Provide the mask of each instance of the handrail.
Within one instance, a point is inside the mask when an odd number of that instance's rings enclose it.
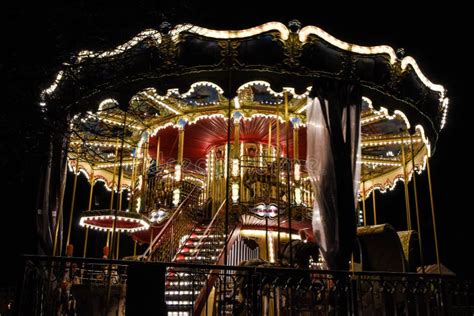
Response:
[[[152,265],[158,267],[168,267],[194,269],[211,269],[224,270],[247,271],[258,271],[275,274],[279,273],[306,272],[325,275],[329,274],[333,275],[337,275],[341,274],[346,275],[396,277],[409,277],[432,278],[437,279],[441,278],[446,279],[461,279],[455,275],[432,273],[421,274],[414,272],[405,272],[367,271],[355,271],[354,273],[348,270],[329,270],[305,269],[286,267],[258,267],[217,265],[178,262],[149,262],[130,260],[120,260],[95,258],[48,256],[40,255],[25,254],[20,257],[25,261],[28,260],[35,262],[39,261],[56,262],[64,263],[69,262],[99,264],[135,265]]]
[[[200,315],[202,310],[204,307],[208,297],[210,294],[215,283],[217,278],[215,273],[220,270],[217,269],[210,269],[209,276],[204,286],[201,290],[195,302],[194,306],[193,315]],[[232,246],[237,238],[240,234],[241,224],[234,226],[234,227],[231,233],[230,233],[226,242],[228,244],[227,253],[228,255],[232,249],[231,245]],[[225,249],[223,249],[219,255],[216,261],[215,265],[221,265],[226,264],[224,261],[224,255]]]
[[[193,189],[191,191],[181,203],[170,218],[168,220],[164,226],[157,235],[152,241],[149,246],[145,251],[142,256],[142,257],[146,257],[146,261],[150,261],[151,257],[151,253],[154,249],[154,246],[157,241],[161,238],[166,231],[169,226],[174,220],[182,211],[185,208],[183,207],[184,203],[186,203],[193,193],[197,186],[198,185],[194,185]]]
[[[196,252],[193,257],[195,259],[196,259],[201,249],[202,242],[205,237],[210,229],[217,218],[217,217],[223,208],[226,202],[226,199],[224,199],[224,200],[213,217],[211,221],[202,235],[198,243],[198,247]]]

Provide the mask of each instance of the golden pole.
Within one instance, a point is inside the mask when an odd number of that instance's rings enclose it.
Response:
[[[299,143],[298,145],[299,139],[299,133],[298,135],[299,127],[299,123],[295,123],[295,124],[293,127],[293,144],[294,156],[294,160],[295,162],[298,161],[299,157]]]
[[[136,257],[137,249],[137,242],[135,239],[134,244],[134,248],[133,255],[134,259]]]
[[[179,130],[179,136],[178,153],[178,164],[181,164],[183,160],[183,156],[184,140],[184,127],[180,127]]]
[[[119,197],[118,206],[120,212],[122,209],[122,202],[123,192],[122,188],[118,188],[116,189],[120,190]],[[123,179],[123,173],[120,178]],[[121,184],[121,181],[120,182]]]
[[[114,191],[115,180],[116,172],[116,166],[118,157],[119,139],[120,138],[117,138],[116,143],[116,147],[114,161],[113,173],[112,184],[111,198],[110,201],[110,209],[113,209]]]
[[[90,189],[88,206],[88,210],[90,211],[92,207],[93,194],[94,184],[94,173],[92,169],[92,172],[90,176]],[[85,237],[83,254],[83,258],[87,257],[86,256],[87,251],[88,233],[88,227],[86,227],[85,233]]]
[[[355,273],[354,257],[354,253],[352,251],[351,258],[351,270],[353,276]]]
[[[276,109],[276,148],[277,176],[277,201],[278,207],[277,222],[278,232],[277,241],[278,259],[281,259],[281,246],[280,223],[280,131],[279,108],[279,104],[277,104]]]
[[[70,240],[72,225],[73,216],[75,200],[77,184],[77,180],[79,171],[79,159],[76,159],[76,165],[74,178],[72,196],[70,210],[69,218],[68,231],[66,244],[68,248],[70,244]]]
[[[427,172],[429,189],[430,197],[430,202],[432,214],[433,229],[434,235],[435,247],[436,253],[436,257],[438,269],[438,273],[441,274],[441,269],[439,251],[437,233],[436,219],[435,212],[434,202],[432,189],[431,174],[430,169],[429,158],[427,158]]]
[[[156,155],[156,171],[158,171],[158,168],[160,160],[160,139],[159,135],[157,140]]]
[[[144,205],[144,203],[148,203],[148,201],[146,201],[146,195],[142,194],[148,190],[147,185],[148,181],[147,180],[147,160],[149,144],[147,138],[147,141],[143,144],[142,145],[142,158],[141,175],[142,177],[140,193],[142,197],[142,201],[141,204]],[[141,210],[137,210],[138,213]]]
[[[117,190],[121,190],[120,191],[119,195],[118,208],[120,212],[122,209],[122,205],[123,191],[121,188],[117,188]],[[116,259],[120,258],[119,257],[119,253],[120,235],[120,231],[118,231],[117,234],[116,255]],[[119,183],[122,183],[123,175],[123,173],[121,173]]]
[[[130,194],[130,198],[128,206],[129,211],[133,211],[133,207],[135,186],[136,168],[136,157],[133,157],[132,162],[132,173],[131,177]]]
[[[240,120],[234,120],[234,157],[235,159],[239,159],[240,155]],[[232,170],[231,171],[232,173]]]
[[[372,196],[373,208],[374,224],[375,225],[377,225],[377,220],[376,205],[375,188],[374,186],[374,189],[372,191]]]
[[[363,195],[362,200],[363,212],[363,216],[364,226],[367,226],[366,215],[366,207],[365,202],[366,196],[365,185],[365,181],[363,181],[362,184]]]
[[[424,262],[423,250],[422,243],[422,235],[420,221],[419,207],[418,203],[417,190],[416,176],[415,163],[415,159],[413,143],[412,135],[410,133],[409,135],[410,141],[411,157],[411,161],[413,176],[413,183],[414,195],[415,207],[417,223],[418,231],[418,238],[420,250],[420,259],[421,263],[422,273],[425,273]]]
[[[107,231],[107,234],[106,247],[109,247],[110,235],[111,232],[109,231]]]
[[[401,140],[401,149],[402,161],[404,178],[404,182],[405,200],[406,209],[407,223],[407,229],[412,231],[411,218],[410,205],[409,196],[408,183],[408,179],[406,167],[405,153],[404,146],[405,148],[404,141],[403,133],[402,131]]]
[[[116,171],[116,167],[118,155],[119,142],[119,138],[117,137],[116,143],[116,147],[114,161],[113,175],[111,187],[111,192],[110,207],[111,211],[113,208],[114,194],[114,190]],[[110,237],[111,233],[109,230],[107,233],[106,247],[109,247]]]
[[[286,150],[287,172],[287,199],[288,215],[289,237],[290,259],[290,265],[293,265],[293,254],[292,233],[292,219],[291,196],[291,192],[290,175],[291,169],[289,151],[290,120],[289,119],[289,111],[288,92],[284,91],[285,118],[286,145]]]
[[[272,122],[271,118],[269,118],[268,135],[268,144],[267,155],[271,160],[271,153],[272,129]]]

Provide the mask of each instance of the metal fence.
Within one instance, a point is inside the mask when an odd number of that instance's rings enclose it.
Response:
[[[472,282],[448,276],[392,273],[359,273],[313,270],[302,270],[269,266],[259,261],[248,261],[245,266],[198,265],[171,263],[120,261],[88,259],[26,256],[22,282],[15,303],[16,312],[20,315],[318,315],[474,315],[474,294]]]

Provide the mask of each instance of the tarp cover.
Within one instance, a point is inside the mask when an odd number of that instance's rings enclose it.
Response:
[[[356,235],[356,217],[355,210],[357,189],[360,176],[360,163],[357,157],[360,156],[360,123],[361,95],[357,85],[342,81],[318,79],[314,82],[311,95],[312,103],[307,109],[307,167],[315,195],[313,210],[313,231],[316,239],[320,245],[321,251],[329,269],[347,269]]]

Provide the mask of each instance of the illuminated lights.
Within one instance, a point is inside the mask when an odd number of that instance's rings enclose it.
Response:
[[[173,113],[177,115],[182,114],[180,111],[174,108],[168,104],[162,101],[158,98],[145,92],[146,93],[141,93],[145,96],[154,102],[160,105],[168,110]]]
[[[227,117],[223,114],[217,113],[212,114],[200,115],[188,120],[187,125],[197,124],[196,123],[201,120],[216,118],[221,118],[227,121]],[[243,113],[238,112],[243,115],[241,116],[245,121],[249,121],[255,118],[265,118],[269,119],[272,118],[276,119],[277,116],[274,114],[256,113],[252,114],[247,118]],[[157,135],[160,130],[170,127],[178,129],[179,128],[179,124],[171,122],[166,122],[165,124],[157,126],[152,130],[150,135],[153,136]],[[281,123],[285,123],[284,118],[280,115],[278,118]],[[139,148],[142,142],[139,142],[138,146]],[[301,126],[306,126],[302,123],[300,123]]]
[[[85,141],[85,142],[81,140],[79,141],[72,141],[71,140],[70,145],[77,145],[81,146],[84,144],[90,146],[112,148],[116,147],[117,145],[116,141]],[[124,144],[123,146],[128,149],[132,148],[132,146],[128,144]]]
[[[177,207],[179,205],[180,199],[180,190],[181,189],[177,188],[173,190],[173,194],[172,203],[174,207]]]
[[[401,111],[399,110],[395,110],[393,111],[394,115],[389,115],[388,111],[385,107],[380,107],[380,110],[375,110],[375,109],[372,102],[369,98],[365,97],[362,97],[363,101],[365,101],[370,109],[374,112],[374,115],[367,118],[362,118],[361,120],[361,124],[367,124],[374,121],[379,120],[382,118],[385,118],[390,120],[394,119],[398,116],[399,117],[403,120],[405,124],[407,129],[409,129],[411,125],[408,119],[405,114]]]
[[[228,120],[227,119],[224,114],[216,113],[215,114],[211,114],[203,115],[198,116],[188,122],[189,125],[194,124],[201,120],[206,119],[219,118],[223,118],[224,120]]]
[[[240,107],[240,102],[238,98],[239,97],[236,97],[232,100],[234,100],[234,103],[235,109],[240,109],[241,105]]]
[[[276,262],[275,261],[275,257],[274,244],[273,237],[270,235],[268,239],[269,257],[269,261],[272,263]]]
[[[443,86],[438,84],[433,84],[421,71],[418,65],[414,59],[410,56],[408,56],[403,58],[401,62],[401,66],[402,70],[404,70],[410,65],[414,70],[418,77],[423,83],[426,87],[427,86],[430,90],[435,91],[440,93],[441,99],[443,99],[445,95],[445,90]]]
[[[62,70],[60,70],[56,76],[56,77],[54,81],[51,85],[51,86],[46,89],[41,93],[41,94],[43,98],[46,93],[46,95],[50,95],[55,91],[63,77],[64,71]]]
[[[224,178],[227,178],[228,166],[228,156],[230,144],[229,143],[225,145],[224,160]]]
[[[380,146],[391,145],[402,144],[402,139],[398,136],[393,136],[387,135],[387,136],[368,138],[365,139],[361,141],[361,146],[364,147],[369,147]],[[418,143],[423,142],[423,139],[419,136],[415,136],[411,139],[413,143]],[[404,144],[409,144],[411,143],[409,138],[405,138],[403,141]]]
[[[211,87],[215,89],[220,95],[224,94],[224,90],[219,86],[218,85],[211,82],[205,81],[201,81],[193,83],[188,91],[184,93],[179,95],[179,97],[183,98],[187,98],[192,96],[193,93],[195,93],[195,88],[200,86]]]
[[[232,162],[232,176],[234,177],[238,177],[239,175],[239,159],[233,159]]]
[[[240,195],[239,188],[239,184],[237,183],[233,183],[232,186],[232,202],[234,203],[238,203],[239,199],[239,193]]]
[[[361,163],[366,165],[381,166],[397,166],[397,167],[401,166],[401,162],[399,160],[386,158],[376,157],[363,155],[362,158]]]
[[[398,182],[400,181],[404,182],[403,172],[401,165],[399,167],[393,170],[388,173],[385,173],[379,176],[365,181],[366,188],[365,189],[366,194],[366,198],[369,197],[372,190],[376,189],[383,193],[394,190]],[[419,174],[426,168],[426,162],[429,156],[425,153],[428,151],[428,145],[423,148],[427,151],[421,150],[415,157],[415,168],[412,168],[412,161],[407,162],[407,166],[411,169],[408,174],[408,181],[410,181],[415,171]],[[359,192],[363,192],[362,183],[359,187]]]
[[[263,238],[266,236],[266,232],[263,226],[262,230],[252,229],[242,229],[241,232],[241,236],[244,237],[256,237]],[[280,238],[284,239],[288,239],[290,235],[286,232],[268,231],[268,235],[272,237],[273,238],[277,238],[278,235],[280,235]],[[293,240],[300,240],[301,238],[299,234],[291,234],[292,241]]]
[[[419,125],[416,125],[415,128],[420,134],[423,141],[427,149],[428,158],[429,157],[431,157],[431,145],[428,138],[426,137],[425,132],[423,126]]]
[[[395,109],[394,114],[397,115],[403,119],[405,123],[407,129],[409,129],[411,126],[408,119],[404,113],[398,110],[396,110]]]
[[[367,55],[371,55],[384,54],[389,55],[391,64],[394,64],[397,60],[396,54],[393,48],[389,46],[385,45],[375,46],[369,47],[352,44],[342,41],[329,34],[323,30],[315,26],[306,26],[300,30],[299,35],[299,39],[302,43],[306,42],[310,34],[313,34],[322,39],[330,44],[339,48],[343,50],[349,51],[360,54]]]
[[[177,127],[174,123],[170,122],[168,122],[164,124],[156,127],[153,130],[150,134],[152,134],[149,136],[154,136],[161,130],[171,126],[174,128],[178,128]],[[141,143],[140,144],[139,142],[138,147],[141,147]]]
[[[187,32],[207,37],[219,39],[229,39],[244,38],[249,37],[266,32],[274,30],[278,31],[282,40],[287,40],[289,36],[289,31],[285,25],[279,22],[269,22],[252,28],[241,30],[213,30],[201,27],[195,26],[191,24],[179,24],[170,32],[172,37],[173,41],[178,41],[180,33]]]
[[[294,177],[295,181],[299,181],[301,178],[301,167],[299,163],[295,163],[294,166]]]
[[[245,121],[250,121],[255,118],[265,118],[269,119],[272,118],[276,119],[278,117],[274,114],[273,114],[255,113],[246,118],[245,114],[243,117]],[[281,116],[283,115],[279,115],[278,118],[281,123],[285,123],[285,119]]]
[[[114,99],[109,98],[102,101],[99,105],[98,112],[105,110],[110,108],[108,107],[106,108],[107,105],[112,104],[113,106],[117,106],[118,105],[118,101]]]
[[[237,93],[241,92],[245,89],[254,86],[258,85],[263,86],[266,88],[266,92],[275,97],[283,97],[285,91],[293,97],[293,98],[298,99],[303,99],[309,96],[309,92],[311,91],[311,87],[307,87],[305,92],[302,94],[296,94],[295,89],[290,87],[283,87],[282,92],[275,92],[271,87],[270,83],[263,81],[255,80],[257,81],[250,81],[242,85],[237,89]],[[264,104],[277,104],[277,103],[268,102],[264,102]],[[283,103],[283,99],[282,101],[278,103],[279,104]]]
[[[121,216],[117,216],[116,221],[118,222],[117,226],[115,230],[118,232],[127,232],[132,233],[140,231],[148,230],[150,226],[145,220],[136,218],[132,218]],[[115,215],[96,215],[92,216],[82,216],[79,223],[81,227],[89,228],[94,230],[103,231],[113,231],[113,227],[105,226],[100,226],[100,221],[106,221],[103,225],[110,225],[110,222],[115,221]],[[135,226],[124,227],[120,227],[120,222],[132,224],[135,224]],[[92,224],[92,222],[96,222],[98,224]]]
[[[447,114],[449,105],[449,98],[444,98],[442,104],[442,112],[443,110],[442,116],[440,128],[443,129],[446,123],[447,118]]]
[[[136,202],[136,209],[135,209],[137,213],[139,213],[141,208],[141,197],[137,197]]]
[[[97,163],[96,162],[95,167],[100,168],[109,168],[116,167],[120,166],[120,162],[116,162],[118,163]],[[131,160],[127,161],[122,162],[122,167],[130,166],[139,164],[139,162],[135,162],[135,163]]]
[[[118,46],[114,49],[109,51],[99,52],[88,51],[86,50],[80,52],[77,56],[78,63],[87,58],[102,58],[111,57],[122,53],[141,42],[147,38],[152,38],[156,46],[161,43],[162,37],[159,31],[151,29],[148,29],[141,32],[136,36],[127,42],[123,44]]]
[[[301,188],[297,187],[296,187],[294,191],[295,195],[295,202],[298,206],[299,205],[302,203],[302,195]]]
[[[180,164],[176,164],[175,167],[175,181],[179,182],[181,179],[181,166]]]
[[[278,212],[278,207],[274,204],[269,204],[261,203],[254,207],[252,210],[255,214],[261,217],[265,217],[272,218],[276,217]]]
[[[89,181],[91,176],[95,177],[94,178],[94,184],[98,182],[102,182],[108,191],[112,191],[111,182],[107,181],[105,175],[110,176],[111,172],[104,169],[98,168],[94,169],[87,163],[81,160],[81,164],[79,168],[79,173],[82,173],[87,179]],[[72,157],[68,157],[67,165],[70,172],[75,172],[75,166],[74,162],[76,158]],[[131,187],[128,183],[131,180],[123,177],[123,183],[120,191],[127,190]]]

